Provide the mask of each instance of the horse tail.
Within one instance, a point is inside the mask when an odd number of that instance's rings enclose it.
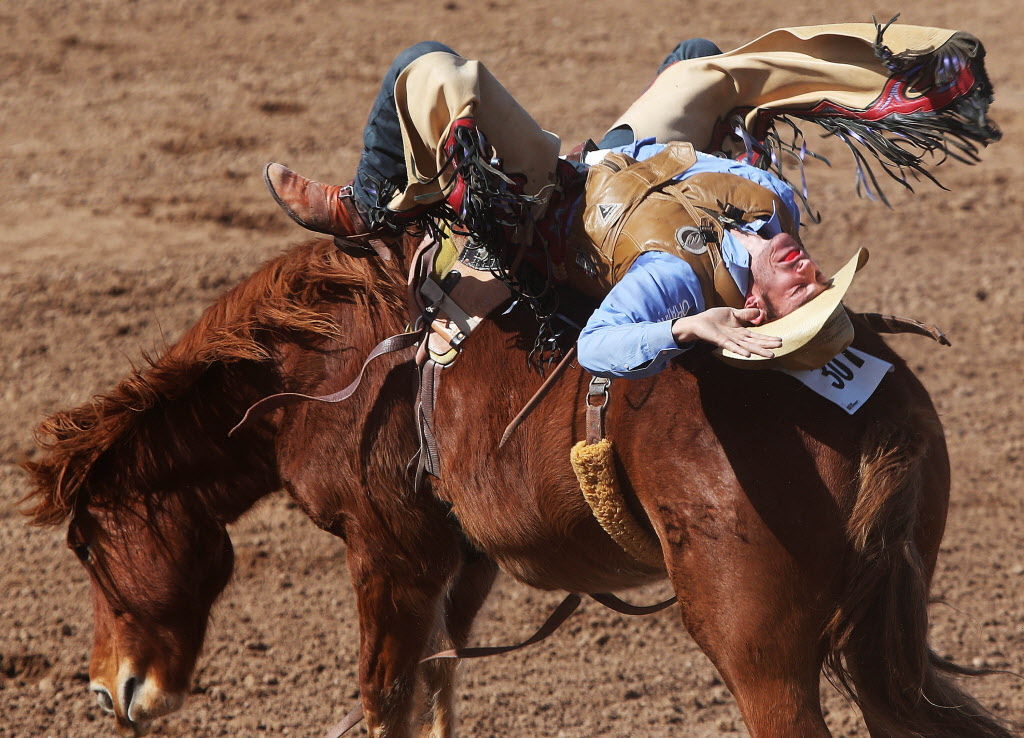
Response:
[[[1012,734],[1001,722],[953,682],[950,676],[975,673],[942,659],[930,649],[927,641],[929,572],[918,543],[919,513],[925,494],[945,494],[947,490],[930,488],[929,473],[942,464],[949,471],[941,427],[933,411],[922,409],[898,420],[878,422],[868,430],[862,442],[857,494],[846,530],[852,551],[839,604],[825,629],[825,671],[831,682],[858,704],[874,734],[898,737],[923,736],[938,738],[994,737],[1011,738]]]

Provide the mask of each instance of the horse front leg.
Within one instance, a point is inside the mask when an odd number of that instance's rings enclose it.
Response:
[[[443,621],[438,624],[434,649],[439,650],[464,647],[468,640],[475,617],[489,594],[497,573],[497,567],[493,560],[472,552],[462,566],[445,599]],[[420,738],[455,738],[455,679],[459,661],[451,659],[438,659],[421,665],[426,695],[425,713],[420,732]]]
[[[382,554],[379,541],[371,546],[354,545],[350,539],[348,560],[356,595],[360,626],[359,679],[362,704],[368,732],[375,738],[411,738],[411,719],[414,706],[419,663],[437,625],[445,591],[457,565],[457,559],[443,550],[411,557]]]

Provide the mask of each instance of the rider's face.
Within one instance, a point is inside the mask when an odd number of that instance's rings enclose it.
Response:
[[[825,290],[829,282],[799,240],[784,232],[767,239],[754,234],[732,231],[733,236],[749,251],[752,283],[746,306],[765,309],[767,320],[773,320],[788,314]]]

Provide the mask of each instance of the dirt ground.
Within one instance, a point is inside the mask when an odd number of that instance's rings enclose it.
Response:
[[[398,49],[420,39],[435,38],[487,63],[544,126],[561,134],[566,146],[601,132],[649,81],[661,57],[681,38],[702,34],[729,48],[777,26],[887,18],[899,9],[905,22],[970,30],[985,40],[996,97],[993,115],[1006,134],[977,167],[946,165],[940,171],[950,192],[924,185],[915,197],[894,194],[895,211],[852,197],[853,173],[840,153],[835,169],[812,168],[811,184],[826,221],[808,229],[805,240],[830,270],[857,244],[872,247],[872,263],[847,301],[855,309],[898,313],[938,323],[954,342],[950,350],[916,337],[893,340],[929,388],[942,416],[951,446],[954,486],[948,527],[934,587],[932,638],[937,651],[965,664],[1024,672],[1024,398],[1020,390],[1024,330],[1019,238],[1024,166],[1024,34],[1015,0],[971,4],[906,0],[898,5],[795,0],[784,2],[515,2],[511,0],[165,1],[26,2],[0,4],[0,389],[0,736],[102,736],[114,731],[86,690],[91,621],[86,575],[63,545],[63,531],[28,528],[17,509],[27,484],[16,463],[34,453],[30,429],[48,413],[79,403],[114,384],[141,356],[173,339],[224,289],[304,234],[286,220],[262,188],[260,166],[274,159],[321,179],[342,180],[354,170],[362,124],[381,72]],[[318,735],[356,700],[354,607],[340,543],[308,522],[282,495],[275,495],[233,528],[238,574],[219,604],[185,710],[155,725],[168,736]],[[746,733],[729,693],[671,612],[631,620],[590,604],[552,639],[527,651],[462,667],[461,734],[477,736],[708,736]],[[505,578],[480,617],[475,643],[518,640],[541,622],[559,595],[532,591]],[[971,690],[1001,717],[1024,721],[1024,680],[1002,674],[972,681]],[[828,722],[837,736],[865,735],[854,710],[825,685]],[[648,602],[667,591],[663,585],[629,594]]]

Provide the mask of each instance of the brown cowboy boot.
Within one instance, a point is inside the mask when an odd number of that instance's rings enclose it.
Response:
[[[306,229],[333,236],[340,247],[350,247],[354,245],[371,248],[384,258],[391,258],[386,245],[397,241],[401,234],[393,234],[381,229],[372,230],[356,204],[351,185],[327,185],[306,178],[280,164],[270,163],[265,167],[264,180],[272,196],[290,218]]]

